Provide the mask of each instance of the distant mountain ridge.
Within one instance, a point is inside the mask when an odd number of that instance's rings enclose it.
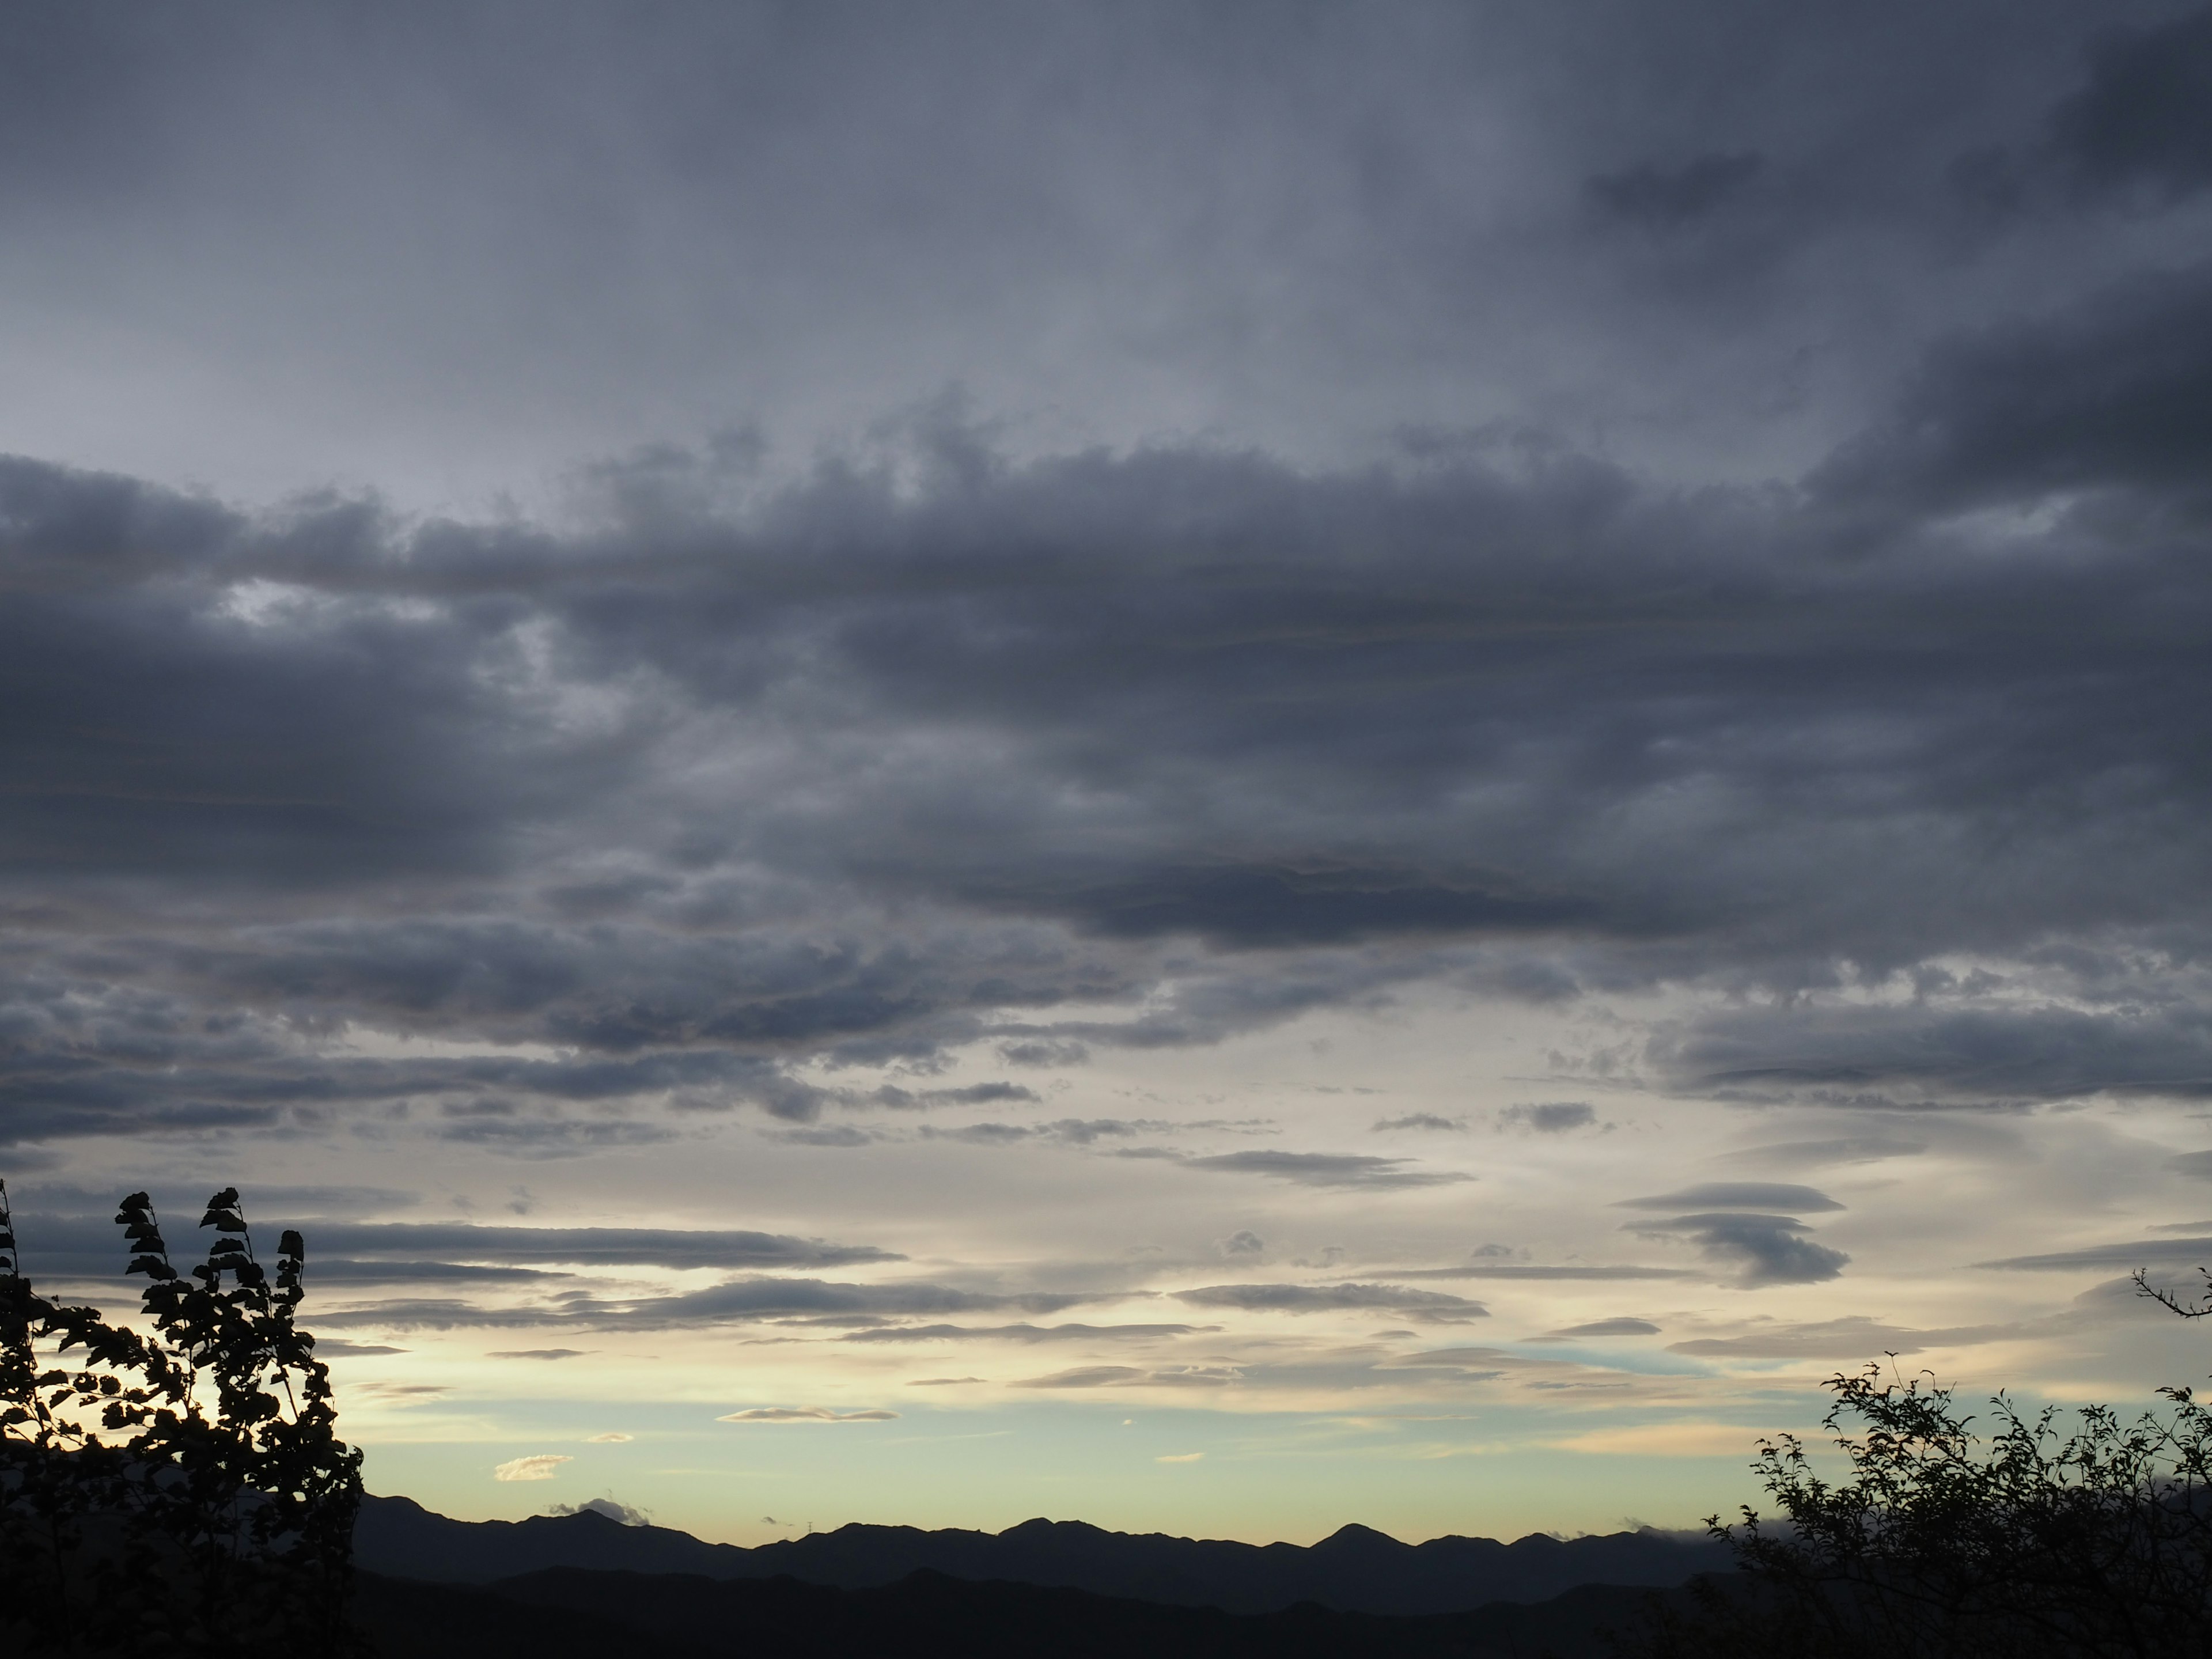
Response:
[[[555,1568],[697,1576],[727,1581],[787,1577],[848,1590],[883,1588],[921,1571],[970,1582],[998,1581],[1241,1613],[1275,1613],[1307,1601],[1341,1612],[1404,1615],[1462,1612],[1498,1601],[1533,1603],[1588,1583],[1666,1589],[1734,1565],[1726,1547],[1645,1530],[1563,1540],[1536,1534],[1511,1542],[1453,1536],[1409,1546],[1365,1527],[1348,1526],[1310,1547],[1115,1533],[1078,1522],[1029,1521],[1002,1533],[862,1525],[751,1548],[707,1542],[672,1528],[628,1526],[593,1511],[514,1522],[465,1522],[438,1515],[404,1498],[366,1498],[356,1531],[356,1561],[364,1570],[393,1577],[477,1585]]]

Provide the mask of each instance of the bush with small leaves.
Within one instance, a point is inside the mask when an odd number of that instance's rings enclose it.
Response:
[[[0,1626],[29,1650],[240,1656],[332,1655],[354,1646],[344,1620],[362,1455],[338,1440],[329,1374],[294,1316],[304,1294],[305,1243],[295,1231],[281,1236],[273,1278],[259,1260],[235,1188],[215,1194],[199,1223],[215,1233],[203,1261],[179,1273],[147,1194],[125,1198],[117,1218],[131,1254],[128,1272],[148,1279],[140,1300],[148,1333],[106,1321],[96,1309],[50,1301],[22,1273],[3,1182],[0,1184],[0,1581],[8,1587]]]
[[[2078,1408],[2069,1432],[2055,1407],[2024,1416],[2000,1393],[1984,1438],[1954,1404],[1952,1390],[1897,1375],[1893,1366],[1830,1379],[1836,1398],[1825,1420],[1845,1462],[1844,1479],[1824,1480],[1803,1442],[1787,1434],[1761,1443],[1755,1468],[1784,1517],[1777,1524],[1746,1505],[1736,1526],[1711,1518],[1708,1529],[1735,1545],[1741,1576],[1699,1586],[1692,1613],[1660,1611],[1637,1650],[1654,1659],[1835,1659],[1875,1651],[1895,1659],[2168,1658],[2212,1656],[2212,1413],[2187,1389],[2161,1389],[2169,1408],[2130,1420],[2101,1405]]]

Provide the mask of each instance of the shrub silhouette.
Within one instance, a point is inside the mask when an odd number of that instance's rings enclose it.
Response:
[[[1735,1545],[1741,1580],[1700,1583],[1691,1614],[1657,1610],[1639,1650],[1655,1659],[1760,1655],[1763,1659],[1820,1659],[1875,1651],[1899,1659],[2083,1656],[2089,1659],[2212,1655],[2212,1412],[2186,1388],[2160,1389],[2170,1407],[2129,1421],[2106,1406],[2081,1407],[2069,1433],[2055,1407],[2027,1418],[1999,1393],[1985,1437],[1955,1405],[1952,1390],[1897,1374],[1893,1364],[1829,1379],[1835,1399],[1825,1419],[1847,1462],[1845,1479],[1822,1480],[1803,1442],[1788,1434],[1759,1443],[1756,1468],[1783,1518],[1771,1522],[1747,1504],[1736,1526],[1709,1517],[1708,1530]],[[2175,1312],[2198,1312],[2161,1296]]]
[[[303,1296],[304,1243],[296,1231],[282,1234],[273,1277],[259,1260],[235,1188],[213,1194],[198,1224],[214,1231],[204,1261],[178,1272],[147,1194],[125,1197],[118,1213],[150,1334],[106,1321],[96,1308],[58,1304],[38,1293],[23,1273],[3,1182],[0,1182],[0,1637],[17,1650],[89,1654],[141,1649],[239,1659],[335,1653],[351,1645],[344,1622],[354,1519],[362,1497],[361,1454],[338,1440],[328,1372],[294,1317]]]

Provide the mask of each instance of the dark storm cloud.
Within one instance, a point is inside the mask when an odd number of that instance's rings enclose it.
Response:
[[[12,946],[0,986],[0,1138],[378,1121],[531,1155],[649,1140],[692,1113],[749,1103],[776,1115],[1033,1098],[1017,1084],[844,1085],[835,1073],[995,1043],[1012,1063],[1073,1064],[1084,1047],[1205,1042],[1324,1008],[1377,1008],[1417,981],[1533,1001],[1675,983],[1732,996],[1662,1030],[1638,1060],[1649,1081],[1708,1095],[1936,1104],[2205,1090],[2212,1078],[2212,855],[2199,829],[2212,802],[2212,593],[2201,483],[2212,448],[2212,273],[2178,264],[1937,343],[1871,423],[1798,486],[1678,488],[1555,444],[1432,441],[1373,466],[1309,466],[1188,442],[1016,460],[952,409],[923,413],[867,452],[766,480],[743,445],[609,462],[568,522],[416,520],[335,497],[256,516],[125,479],[17,461],[0,469],[0,895]],[[1395,1161],[1280,1152],[1190,1159],[1193,1168],[1369,1187],[1446,1180]]]
[[[1710,1261],[1741,1268],[1740,1284],[1747,1288],[1767,1285],[1822,1282],[1838,1277],[1851,1258],[1844,1253],[1803,1237],[1811,1230],[1792,1217],[1742,1212],[1714,1212],[1629,1224],[1632,1230],[1650,1237],[1680,1237],[1697,1244]]]
[[[2200,500],[2212,437],[2212,266],[2146,273],[2050,317],[2004,323],[1943,344],[1928,356],[1894,416],[1847,447],[1813,478],[1814,488],[1842,509],[1888,505],[1942,510],[2035,501],[2055,492],[2172,489],[2185,501]]]
[[[1617,173],[1593,176],[1585,187],[1589,200],[1602,211],[1654,231],[1669,230],[1714,211],[1753,183],[1764,167],[1764,158],[1754,153],[1705,155],[1674,168],[1642,165]]]
[[[2171,200],[2212,185],[2212,9],[2202,9],[2157,26],[2113,28],[2094,38],[2088,49],[2088,82],[2051,112],[2049,137],[2051,148],[2075,172],[2081,183],[2100,189],[2146,187]]]

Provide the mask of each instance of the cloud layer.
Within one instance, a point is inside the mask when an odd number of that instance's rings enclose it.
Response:
[[[1012,1044],[1182,1044],[1382,997],[1415,977],[1537,1000],[1640,984],[1729,984],[1755,994],[1654,1037],[1648,1071],[1686,1088],[1984,1099],[2205,1087],[2203,751],[2205,580],[2196,546],[2190,348],[2212,280],[2200,269],[1941,349],[1908,400],[1796,494],[1665,491],[1570,454],[1528,465],[1474,451],[1396,468],[1322,475],[1203,447],[1011,463],[949,420],[908,433],[920,481],[837,465],[733,508],[702,506],[712,459],[664,457],[611,473],[610,516],[592,530],[398,523],[356,502],[263,520],[118,479],[15,461],[0,477],[10,799],[0,855],[21,940],[0,991],[10,1031],[0,1121],[15,1137],[405,1111],[435,1135],[542,1155],[651,1140],[639,1100],[811,1117],[824,1109],[1024,1102],[1023,1085],[842,1091],[793,1075],[794,1060],[920,1055],[994,1035]],[[477,1047],[463,1056],[348,1043],[360,1030]],[[1990,541],[1958,507],[2039,513]],[[2016,431],[2022,377],[2038,385],[2036,435]]]
[[[649,16],[485,1],[285,9],[210,0],[190,26],[83,7],[27,9],[0,63],[0,1152],[27,1269],[76,1288],[113,1279],[112,1194],[239,1180],[261,1232],[299,1224],[349,1411],[404,1447],[478,1443],[477,1483],[725,1466],[909,1468],[956,1411],[1113,1422],[1131,1469],[1194,1458],[1227,1492],[1259,1463],[1189,1424],[1296,1408],[1332,1449],[1389,1435],[1398,1478],[1573,1413],[1636,1413],[1544,1446],[1711,1448],[1725,1409],[1770,1429],[1785,1382],[1864,1349],[2032,1357],[2051,1387],[2149,1372],[2120,1274],[2199,1265],[2212,1030],[2212,9],[2166,0],[1849,7],[1249,3],[656,4]],[[1028,1437],[950,1454],[968,1474],[1059,1465]],[[732,1428],[884,1420],[895,1397],[912,1419],[881,1436]],[[1492,1347],[1419,1346],[1476,1321]]]

